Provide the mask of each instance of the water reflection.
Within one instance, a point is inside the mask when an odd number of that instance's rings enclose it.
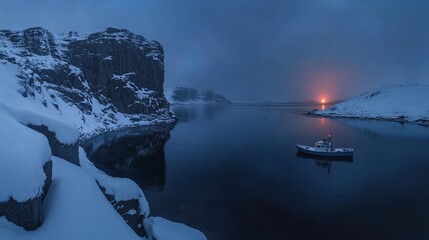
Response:
[[[332,164],[335,162],[344,162],[353,163],[353,157],[329,157],[315,156],[307,154],[301,152],[297,152],[297,156],[301,159],[308,160],[313,160],[316,166],[322,168],[326,170],[328,175],[330,175],[331,171]]]
[[[329,174],[330,176],[330,171],[332,163],[332,161],[326,160],[315,160],[315,162],[316,166],[326,169],[327,169],[328,176]]]
[[[215,118],[218,114],[224,111],[228,108],[229,105],[223,104],[189,104],[187,105],[174,105],[173,104],[172,109],[179,121],[180,122],[189,122],[194,121],[199,119],[202,120],[211,120]]]
[[[228,106],[212,106],[213,116],[201,106],[174,106],[173,109],[180,120],[168,140],[169,134],[160,141],[169,141],[165,146],[165,155],[169,159],[166,166],[163,147],[158,154],[163,156],[156,164],[158,185],[168,182],[162,192],[145,191],[153,216],[162,216],[176,222],[180,222],[200,230],[210,239],[353,239],[429,239],[427,224],[429,193],[429,177],[428,145],[429,129],[417,125],[335,118],[318,118],[300,114],[310,111],[315,106],[257,106],[232,104]],[[98,152],[98,167],[107,159],[113,159],[112,154],[117,154],[120,158],[116,167],[129,168],[129,176],[142,186],[143,180],[139,180],[146,166],[142,163],[137,171],[127,165],[125,160],[132,153],[124,154],[119,151],[138,151],[134,148],[146,140],[120,141],[121,137],[116,135],[113,140],[93,141],[92,152]],[[296,156],[296,143],[309,144],[326,137],[328,133],[333,133],[336,147],[351,147],[355,149],[353,162],[342,162]],[[111,142],[102,151],[97,148]],[[127,150],[127,144],[131,144],[131,150]]]
[[[333,118],[333,120],[339,123],[358,130],[363,133],[368,135],[377,137],[380,136],[405,137],[408,138],[425,138],[429,139],[428,127],[423,126],[416,124],[410,123],[404,124],[399,122],[374,120],[351,119],[343,118]]]
[[[170,131],[172,127],[168,126],[149,126],[151,127],[134,128],[100,135],[88,140],[82,144],[87,153],[89,159],[93,162],[96,167],[112,176],[119,177],[126,177],[132,179],[143,189],[157,191],[162,191],[166,182],[165,178],[166,170],[164,147],[170,136]]]

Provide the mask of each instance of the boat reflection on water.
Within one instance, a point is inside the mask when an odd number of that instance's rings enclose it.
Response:
[[[152,126],[148,127],[144,127],[128,129],[104,134],[94,137],[81,144],[85,150],[89,159],[93,162],[96,167],[111,176],[129,178],[136,182],[142,189],[156,191],[162,191],[166,182],[165,175],[166,168],[164,147],[170,136],[170,130],[173,128],[169,126]]]
[[[353,156],[347,157],[331,157],[317,156],[309,154],[308,154],[298,151],[296,155],[300,158],[303,159],[314,160],[316,166],[323,168],[327,170],[328,175],[330,175],[332,163],[335,162],[344,162],[353,163]]]

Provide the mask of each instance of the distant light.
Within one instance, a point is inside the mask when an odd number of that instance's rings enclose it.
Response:
[[[325,104],[326,102],[325,98],[324,100],[323,98],[321,101],[322,104]]]

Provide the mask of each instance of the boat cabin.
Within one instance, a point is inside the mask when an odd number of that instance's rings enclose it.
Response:
[[[321,140],[323,141],[317,141],[315,145],[316,150],[319,151],[332,151],[332,142],[328,140],[329,141],[325,140]]]

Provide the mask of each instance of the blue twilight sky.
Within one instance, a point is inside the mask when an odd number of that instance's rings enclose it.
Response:
[[[41,26],[55,33],[67,32],[71,30],[87,33],[103,30],[109,26],[128,29],[149,39],[161,42],[165,50],[166,78],[165,87],[186,86],[194,87],[200,90],[209,89],[219,92],[236,101],[255,101],[270,100],[285,101],[317,100],[325,96],[328,100],[348,98],[367,90],[389,84],[429,83],[429,1],[380,0],[293,0],[262,0],[258,1],[244,0],[131,0],[113,1],[75,0],[71,1],[47,0],[30,1],[14,0],[8,1],[0,0],[0,29],[20,30],[35,26]]]

